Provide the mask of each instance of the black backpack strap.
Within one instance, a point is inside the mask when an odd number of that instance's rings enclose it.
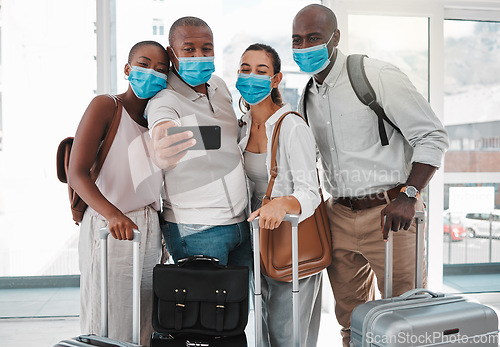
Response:
[[[313,82],[313,77],[311,77],[307,83],[305,89],[303,93],[303,117],[307,124],[309,125],[307,113],[307,98],[308,92]]]
[[[402,135],[401,130],[389,119],[380,105],[376,100],[376,95],[366,75],[364,67],[364,59],[367,55],[356,54],[347,56],[347,70],[349,79],[352,87],[356,95],[360,101],[374,111],[378,117],[378,128],[382,146],[388,145],[389,143],[384,124],[384,120]]]

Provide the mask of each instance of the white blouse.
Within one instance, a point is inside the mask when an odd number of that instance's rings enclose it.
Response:
[[[294,114],[289,114],[283,121],[279,138],[277,156],[278,174],[276,178],[271,196],[293,196],[300,202],[301,210],[299,222],[311,216],[320,202],[319,185],[316,168],[316,147],[314,137],[311,130],[304,120]],[[267,139],[266,167],[269,181],[270,175],[271,155],[271,142],[275,124],[283,114],[291,110],[290,104],[286,104],[268,119],[265,124]],[[240,131],[240,138],[239,145],[242,152],[244,152],[249,138],[252,119],[250,111],[242,116],[243,125]]]

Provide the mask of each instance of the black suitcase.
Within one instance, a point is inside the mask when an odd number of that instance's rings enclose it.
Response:
[[[234,336],[221,337],[199,336],[180,335],[175,337],[169,334],[153,333],[151,344],[151,347],[247,347],[247,341],[245,333]]]
[[[123,342],[108,338],[107,333],[108,312],[107,308],[108,304],[107,275],[107,240],[109,233],[109,228],[104,228],[100,229],[101,255],[101,336],[89,335],[81,335],[71,339],[63,340],[53,347],[71,347],[78,346],[82,347],[89,346],[112,347],[140,347],[139,343],[140,335],[140,278],[139,246],[141,235],[139,231],[134,230],[133,247],[133,343]]]

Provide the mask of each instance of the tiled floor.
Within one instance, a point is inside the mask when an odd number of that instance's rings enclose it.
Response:
[[[0,290],[0,317],[35,317],[72,316],[77,317],[79,314],[79,288],[75,287],[67,288],[47,288],[25,289],[4,289]]]
[[[52,317],[50,318],[31,318],[9,319],[0,319],[0,345],[3,347],[48,347],[52,346],[60,340],[73,337],[79,334],[79,317]]]
[[[80,334],[78,317],[79,311],[79,288],[48,288],[26,289],[0,289],[0,347],[49,347],[61,340],[76,336]],[[340,328],[334,316],[333,309],[333,298],[328,282],[324,282],[323,311],[318,346],[340,346]],[[254,335],[253,312],[250,312],[249,322],[246,332],[249,347],[255,346]]]
[[[79,335],[79,288],[75,287],[67,288],[47,288],[25,289],[0,289],[0,346],[5,347],[21,346],[26,347],[39,347],[52,346],[60,339]]]
[[[62,339],[70,338],[79,334],[78,314],[79,310],[79,288],[67,288],[12,289],[0,289],[0,347],[50,347]],[[459,276],[446,276],[445,281],[445,291],[454,293],[462,291],[473,292],[477,289],[498,291],[496,293],[470,294],[466,297],[494,307],[500,317],[500,274],[496,275],[485,275]],[[340,346],[339,327],[333,312],[333,298],[328,286],[324,286],[323,311],[318,347]],[[247,332],[249,339],[249,346],[253,346],[253,320],[252,315]]]

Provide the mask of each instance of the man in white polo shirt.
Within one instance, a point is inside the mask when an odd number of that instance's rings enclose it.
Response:
[[[164,185],[163,216],[166,222],[162,228],[168,250],[175,262],[184,257],[201,254],[218,258],[221,264],[251,265],[250,231],[244,215],[247,202],[245,175],[237,142],[238,127],[229,91],[223,80],[212,74],[214,70],[213,58],[214,54],[212,31],[203,20],[193,17],[183,17],[174,22],[170,30],[168,50],[172,64],[167,80],[168,87],[159,93],[149,102],[146,112],[153,139],[153,154],[155,163],[164,170]],[[180,140],[190,139],[192,132],[185,132],[175,135],[167,135],[167,128],[181,126],[206,126],[218,125],[221,129],[221,145],[219,150],[188,150],[194,143],[192,139],[181,144],[175,144]]]

